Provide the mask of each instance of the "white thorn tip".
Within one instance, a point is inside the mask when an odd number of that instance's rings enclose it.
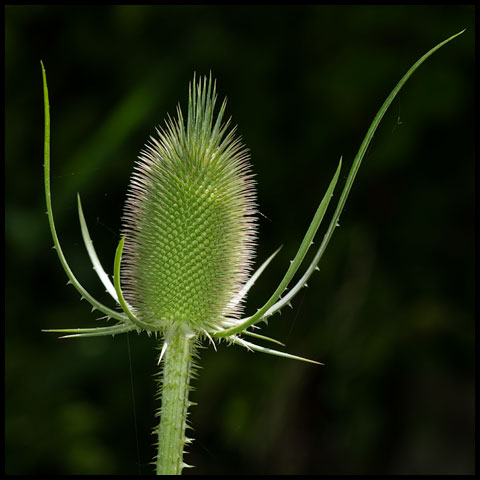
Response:
[[[161,352],[159,356],[159,361],[158,359],[157,365],[160,365],[162,359],[168,345],[167,341],[165,341],[162,348]]]
[[[213,346],[214,350],[217,351],[216,346],[214,341],[207,331],[204,328],[203,331],[206,336],[210,342]]]
[[[162,347],[162,348],[157,365],[159,365],[166,350],[172,334],[173,333],[172,329],[170,329],[166,332],[165,337],[164,343]],[[146,332],[149,334],[152,332],[148,331]]]

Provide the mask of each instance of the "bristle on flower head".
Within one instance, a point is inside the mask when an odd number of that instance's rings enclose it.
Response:
[[[157,130],[158,137],[152,137],[136,163],[130,183],[123,217],[122,234],[126,237],[122,273],[122,283],[126,298],[138,316],[158,327],[167,329],[173,326],[186,333],[197,333],[220,330],[223,320],[239,316],[241,304],[234,300],[249,274],[253,257],[256,233],[256,194],[247,151],[232,129],[227,132],[229,121],[222,123],[226,100],[215,118],[214,111],[216,100],[215,84],[210,77],[196,81],[195,76],[189,90],[188,118],[185,126],[181,108],[177,108],[178,118],[168,120],[164,129]]]

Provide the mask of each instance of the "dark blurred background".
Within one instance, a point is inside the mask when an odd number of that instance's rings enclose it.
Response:
[[[145,6],[6,6],[6,474],[153,474],[155,411],[160,405],[154,398],[157,351],[154,339],[136,335],[62,341],[40,329],[104,325],[69,285],[53,249],[47,221],[43,187],[43,107],[40,59],[44,61],[49,81],[52,123],[52,195],[58,233],[70,265],[84,286],[105,304],[113,305],[92,270],[80,234],[75,193],[81,192],[84,210],[97,251],[107,271],[111,273],[126,190],[136,156],[156,127],[180,104],[185,108],[188,84],[194,74],[214,73],[220,97],[229,96],[228,111],[251,152],[260,205],[258,263],[283,243],[284,248],[252,290],[246,312],[255,311],[273,292],[297,249],[342,154],[345,164],[338,188],[342,187],[350,164],[377,109],[406,70],[431,47],[466,27],[468,31],[436,53],[417,71],[390,108],[367,153],[334,236],[317,272],[289,309],[272,318],[263,332],[284,342],[288,352],[325,362],[320,367],[225,346],[202,349],[190,416],[194,440],[184,461],[196,466],[185,474],[469,474],[474,470],[474,157],[473,134],[474,6],[303,6],[299,7]]]

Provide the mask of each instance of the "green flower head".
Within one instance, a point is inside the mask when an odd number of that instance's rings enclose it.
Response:
[[[122,284],[126,297],[137,317],[161,330],[173,328],[189,333],[215,332],[225,327],[225,320],[239,317],[242,302],[238,295],[250,272],[255,242],[255,191],[248,153],[232,129],[228,131],[229,121],[222,123],[226,101],[215,116],[216,89],[211,76],[190,84],[188,112],[186,125],[179,105],[175,121],[169,118],[164,129],[157,130],[158,137],[152,137],[140,156],[131,179],[124,212],[122,234],[125,238],[124,257],[122,263]]]

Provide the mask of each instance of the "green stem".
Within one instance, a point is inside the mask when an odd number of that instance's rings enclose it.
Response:
[[[184,466],[183,457],[184,446],[188,441],[185,435],[187,423],[187,411],[190,404],[188,399],[189,385],[192,372],[195,338],[188,338],[182,334],[178,333],[171,336],[163,359],[164,363],[161,390],[162,402],[160,423],[158,431],[158,451],[156,469],[157,475],[180,475]]]

